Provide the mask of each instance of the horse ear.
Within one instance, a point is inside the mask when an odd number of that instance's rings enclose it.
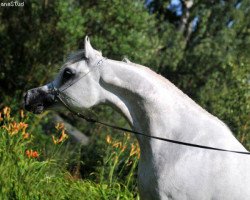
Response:
[[[94,56],[94,50],[90,43],[90,41],[88,36],[86,36],[85,39],[84,47],[85,51],[85,57],[89,59],[90,58],[93,56]]]

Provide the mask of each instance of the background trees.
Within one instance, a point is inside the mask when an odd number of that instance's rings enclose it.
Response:
[[[158,66],[159,72],[172,81],[210,112],[226,122],[241,141],[245,143],[250,130],[249,121],[250,112],[249,85],[250,74],[249,57],[250,39],[249,35],[250,19],[246,19],[246,13],[249,13],[250,6],[250,2],[242,0],[236,1],[209,1],[177,0],[168,2],[159,0],[154,0],[149,2],[148,7],[151,13],[156,13],[158,26],[157,26],[163,46],[158,53]]]

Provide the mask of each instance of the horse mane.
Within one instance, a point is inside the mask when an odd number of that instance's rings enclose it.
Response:
[[[131,61],[126,57],[125,56],[122,60],[122,62],[124,62],[131,66],[139,68],[146,72],[150,74],[157,79],[166,84],[175,85],[172,83],[167,79],[161,75],[157,73],[150,68],[149,67],[138,64]]]
[[[122,62],[129,63],[133,63],[126,57],[125,56],[122,60]]]
[[[204,112],[207,114],[212,116],[211,114],[204,109],[192,99],[186,94],[176,86],[170,81],[166,78],[160,74],[157,73],[150,68],[146,66],[141,65],[136,63],[134,63],[127,58],[125,56],[124,59],[121,61],[133,67],[136,67],[151,75],[155,78],[165,86],[170,89],[170,88],[176,93],[184,100],[198,109],[202,112]],[[213,116],[216,118],[218,117]],[[223,125],[225,125],[224,122]],[[220,119],[219,121],[221,122]]]

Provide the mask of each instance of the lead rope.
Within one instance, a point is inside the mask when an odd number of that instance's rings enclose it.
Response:
[[[136,135],[141,135],[145,137],[150,138],[156,139],[167,142],[181,145],[194,147],[204,149],[220,151],[233,153],[250,155],[250,152],[246,152],[229,150],[207,146],[194,144],[185,142],[178,141],[165,138],[158,137],[156,136],[152,136],[139,132],[135,131],[125,128],[110,124],[91,118],[89,118],[78,112],[73,111],[63,100],[61,97],[60,92],[59,93],[57,89],[58,94],[57,97],[64,106],[73,114],[81,118],[90,123],[97,124],[98,124],[115,129],[121,131],[132,133]]]
[[[224,152],[241,154],[250,155],[250,152],[237,151],[224,149],[211,147],[209,146],[201,145],[173,140],[165,138],[163,138],[155,136],[148,135],[137,131],[135,131],[125,128],[114,125],[104,122],[91,118],[89,118],[78,112],[76,112],[70,108],[61,96],[61,92],[59,89],[55,88],[53,82],[52,83],[52,92],[59,101],[73,114],[81,118],[90,123],[94,124],[98,124],[115,129],[121,131],[132,133],[136,135],[140,135],[146,137],[150,139],[156,139],[167,142],[180,145],[194,147],[198,148]],[[101,64],[101,62],[99,61],[97,66]],[[70,86],[77,82],[79,79],[77,81],[70,85]]]

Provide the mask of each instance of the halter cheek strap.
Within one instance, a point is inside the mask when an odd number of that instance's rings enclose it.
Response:
[[[63,93],[61,93],[73,85],[81,79],[86,76],[91,72],[97,67],[102,65],[104,61],[104,59],[100,59],[102,60],[98,61],[96,65],[95,65],[93,70],[91,70],[87,73],[82,76],[74,82],[72,83],[62,90],[59,89],[54,86],[53,82],[51,83],[52,87],[52,89],[50,91],[51,93],[54,97],[54,101],[57,102],[58,100],[71,112],[79,117],[83,118],[84,119],[89,122],[95,123],[96,121],[96,120],[89,118],[88,118],[81,114],[72,110],[65,101],[63,97],[62,96]],[[66,97],[71,99],[75,101],[74,99],[67,96]]]
[[[67,86],[61,90],[60,89],[55,87],[53,81],[51,84],[52,88],[51,88],[50,92],[54,97],[54,101],[57,102],[59,100],[66,108],[72,112],[75,112],[73,111],[72,111],[65,101],[64,98],[67,98],[72,100],[75,101],[74,99],[70,97],[63,94],[64,91],[73,85],[86,76],[97,68],[97,67],[102,66],[102,65],[107,58],[103,58],[97,62],[94,66],[92,70],[90,70],[85,74],[78,78],[78,79],[71,83]],[[86,119],[87,121],[91,121],[92,120],[87,120],[87,117]]]
[[[99,66],[101,66],[106,58],[102,58],[104,59],[99,60],[94,66],[92,70],[90,70],[86,73],[84,74],[79,78],[72,82],[61,90],[57,89],[59,92],[63,92],[64,91],[76,83],[81,79],[83,78],[93,71]],[[54,88],[55,88],[53,84],[52,86]]]

